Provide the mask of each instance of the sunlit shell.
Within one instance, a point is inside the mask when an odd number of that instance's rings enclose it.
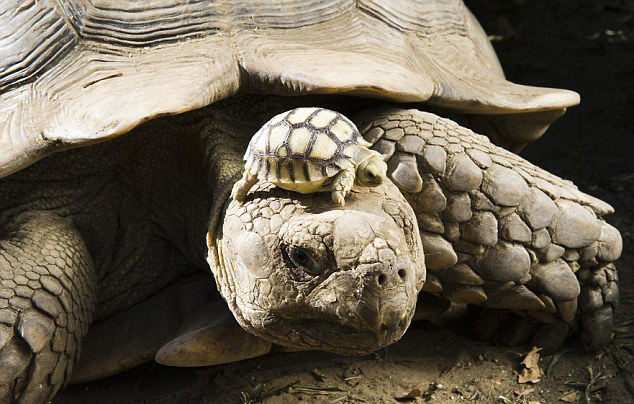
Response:
[[[260,129],[252,139],[245,156],[246,167],[260,179],[275,183],[307,183],[322,182],[326,179],[335,175],[343,168],[358,163],[352,161],[353,149],[366,144],[354,124],[341,114],[327,109],[311,107],[312,108],[298,108],[275,116]]]

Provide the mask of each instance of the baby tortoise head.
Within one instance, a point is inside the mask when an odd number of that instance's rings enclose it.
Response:
[[[398,340],[409,326],[415,308],[416,298],[425,278],[424,256],[415,217],[411,208],[395,186],[388,180],[374,188],[360,188],[352,192],[346,207],[335,205],[323,194],[302,195],[285,191],[267,184],[258,184],[252,196],[242,204],[232,201],[228,205],[222,227],[216,234],[209,234],[210,260],[219,289],[239,323],[248,331],[278,344],[304,349],[318,349],[345,354],[364,354],[381,348]]]
[[[270,120],[252,137],[244,157],[245,162],[245,171],[242,179],[235,184],[231,197],[239,202],[244,201],[248,192],[258,180],[271,183],[281,188],[305,194],[320,192],[331,192],[332,201],[340,205],[344,205],[346,196],[355,183],[365,186],[378,186],[386,176],[387,167],[379,153],[368,149],[369,143],[365,141],[354,124],[346,117],[334,111],[322,108],[306,107],[291,110],[277,115]]]
[[[356,179],[359,184],[368,187],[373,187],[381,185],[385,177],[386,179],[387,165],[383,160],[382,156],[371,155],[371,157],[360,163],[357,169]]]

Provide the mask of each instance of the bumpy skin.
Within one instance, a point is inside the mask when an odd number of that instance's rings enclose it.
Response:
[[[81,236],[71,221],[45,211],[31,211],[2,221],[0,239],[0,342],[0,402],[28,404],[46,402],[67,382],[78,359],[82,340],[92,319],[96,298],[96,280],[92,261]]]
[[[195,264],[205,269],[205,234],[211,202],[202,165],[204,157],[198,138],[202,121],[193,124],[180,119],[173,119],[138,129],[128,138],[67,152],[50,158],[0,181],[0,404],[38,404],[47,402],[69,379],[79,355],[81,342],[91,322],[107,318],[148,298],[179,278],[187,277]],[[108,350],[110,345],[104,344],[97,349]]]
[[[389,182],[375,188],[358,187],[350,194],[345,208],[335,206],[328,196],[323,194],[303,195],[260,184],[241,205],[232,201],[226,210],[224,222],[219,234],[209,233],[211,261],[219,288],[240,324],[247,330],[276,343],[297,348],[321,349],[346,354],[361,354],[371,352],[398,340],[408,327],[414,312],[417,294],[425,278],[425,268],[416,219],[411,208],[394,185]],[[299,248],[304,256],[295,257]]]
[[[610,338],[615,306],[618,300],[617,273],[613,263],[621,254],[622,244],[620,233],[601,218],[613,211],[609,205],[581,192],[572,184],[538,168],[518,156],[491,144],[487,138],[436,115],[415,110],[386,109],[367,112],[358,117],[360,130],[389,163],[388,175],[405,193],[417,215],[429,274],[423,290],[455,302],[479,304],[491,308],[509,309],[548,324],[564,323],[575,328],[579,321],[591,347],[603,346]]]
[[[398,339],[408,324],[425,265],[430,271],[424,290],[456,302],[472,302],[509,309],[550,323],[576,325],[578,318],[594,347],[607,342],[618,292],[616,273],[612,263],[621,252],[620,234],[599,218],[611,209],[565,182],[488,143],[486,139],[437,116],[414,111],[373,111],[358,120],[365,135],[388,159],[390,181],[376,188],[353,188],[345,209],[333,205],[326,194],[305,195],[256,185],[242,206],[227,202],[232,185],[241,177],[243,151],[250,137],[271,115],[302,105],[322,105],[349,115],[360,110],[364,101],[335,98],[284,98],[241,96],[186,115],[150,121],[124,138],[52,156],[0,181],[0,403],[44,403],[70,377],[88,322],[108,320],[165,289],[169,285],[191,276],[195,267],[207,270],[205,236],[209,229],[210,263],[223,294],[241,325],[250,331],[280,343],[350,353],[367,352]],[[320,266],[303,269],[288,257],[290,245],[305,249]],[[147,335],[133,330],[143,323],[126,321],[127,335]],[[118,370],[152,358],[141,356]],[[424,262],[418,245],[426,247]]]

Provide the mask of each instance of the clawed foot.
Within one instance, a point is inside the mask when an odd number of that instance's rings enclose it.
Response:
[[[343,207],[345,206],[345,195],[342,191],[336,190],[331,193],[331,198],[334,203]]]

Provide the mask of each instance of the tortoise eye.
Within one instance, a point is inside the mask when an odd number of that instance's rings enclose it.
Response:
[[[287,249],[287,254],[291,262],[297,267],[302,269],[308,273],[312,275],[317,275],[321,272],[321,268],[311,259],[308,253],[301,248],[296,246],[289,246]]]

